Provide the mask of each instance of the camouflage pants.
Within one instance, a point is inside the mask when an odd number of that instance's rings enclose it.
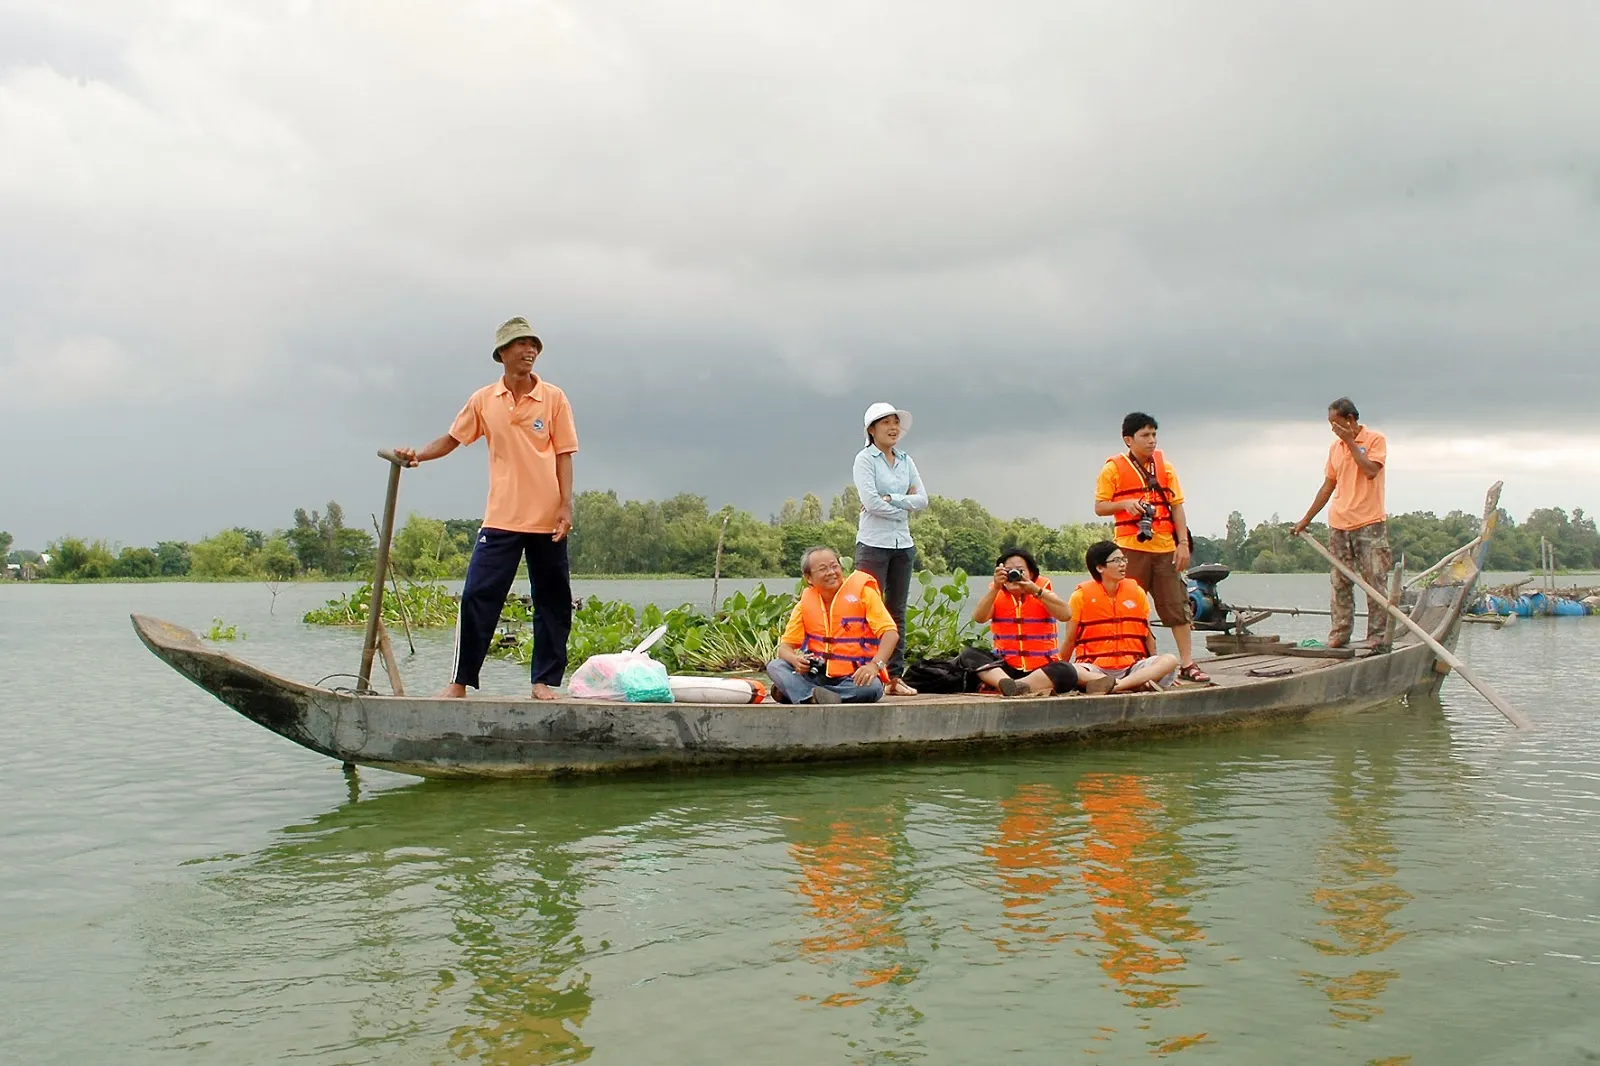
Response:
[[[1330,529],[1330,549],[1334,556],[1357,573],[1369,584],[1381,592],[1385,591],[1392,560],[1385,522],[1380,521],[1354,530]],[[1349,642],[1354,628],[1354,583],[1336,569],[1332,573],[1331,623],[1328,645],[1341,646]],[[1367,640],[1378,640],[1382,638],[1386,624],[1386,613],[1368,602]]]

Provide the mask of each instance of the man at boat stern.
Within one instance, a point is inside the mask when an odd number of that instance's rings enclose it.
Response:
[[[805,587],[778,642],[777,657],[767,665],[779,702],[820,704],[869,703],[882,699],[889,679],[886,666],[898,640],[898,629],[883,600],[875,579],[863,568],[845,576],[838,554],[828,547],[810,547],[800,558]]]
[[[571,408],[564,391],[533,373],[543,345],[525,318],[513,317],[496,331],[492,357],[505,368],[500,379],[472,394],[447,433],[419,449],[400,447],[393,452],[410,466],[440,458],[483,437],[487,440],[490,484],[484,519],[469,563],[458,616],[453,677],[440,696],[463,698],[468,687],[479,688],[479,675],[520,561],[527,560],[534,610],[534,643],[531,673],[533,698],[553,700],[566,668],[572,609],[567,536],[573,525],[573,458],[579,447]]]
[[[1330,446],[1325,466],[1325,480],[1304,517],[1292,529],[1298,536],[1331,500],[1329,546],[1331,553],[1375,588],[1384,588],[1392,565],[1392,555],[1387,535],[1385,493],[1386,438],[1382,433],[1360,424],[1358,409],[1351,399],[1342,396],[1328,406],[1328,422],[1336,439]],[[1354,583],[1336,568],[1332,571],[1331,620],[1328,647],[1345,647],[1354,630]],[[1368,603],[1366,642],[1370,647],[1381,643],[1387,614]]]

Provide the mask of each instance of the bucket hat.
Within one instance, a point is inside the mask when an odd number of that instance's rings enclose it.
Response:
[[[864,428],[870,427],[873,422],[890,415],[898,415],[902,439],[909,433],[913,420],[911,413],[886,402],[875,402],[867,408],[864,417]]]
[[[501,362],[499,351],[514,340],[525,337],[532,339],[538,349],[542,353],[542,341],[533,331],[526,318],[519,316],[508,320],[498,327],[494,342],[493,357],[496,362]]]

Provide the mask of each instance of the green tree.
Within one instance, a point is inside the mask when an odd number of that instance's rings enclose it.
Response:
[[[327,571],[330,575],[349,576],[365,576],[372,573],[376,558],[376,541],[374,535],[360,529],[341,527],[335,531],[334,553]]]
[[[187,576],[191,569],[190,546],[185,542],[164,541],[159,542],[155,550],[158,561],[158,572],[160,576],[175,577]]]
[[[828,517],[830,521],[848,521],[855,524],[859,516],[861,509],[861,500],[857,489],[853,483],[847,485],[839,495],[834,497],[831,503]]]
[[[124,547],[118,554],[112,576],[127,578],[136,578],[140,579],[154,577],[160,573],[160,560],[155,551],[144,547]]]
[[[13,541],[13,537],[8,531],[0,531],[0,563],[8,559]]]
[[[260,572],[267,578],[279,580],[286,580],[294,578],[298,564],[298,560],[287,539],[281,532],[266,540],[256,557],[255,562]]]
[[[801,501],[799,508],[799,521],[810,524],[821,524],[824,520],[822,503],[814,493],[807,492]]]
[[[970,575],[992,574],[995,559],[999,549],[998,538],[985,531],[968,527],[953,529],[947,537],[943,552],[945,560],[953,570],[957,568],[964,570]]]
[[[104,540],[87,541],[76,537],[64,537],[46,547],[46,554],[52,556],[47,575],[53,578],[80,580],[102,579],[113,576],[116,560]]]
[[[1243,568],[1245,562],[1244,549],[1248,530],[1241,512],[1235,510],[1230,513],[1227,520],[1223,561],[1233,568]]]
[[[254,552],[245,534],[237,529],[227,529],[193,544],[190,549],[191,573],[196,578],[215,580],[246,576],[252,572]]]

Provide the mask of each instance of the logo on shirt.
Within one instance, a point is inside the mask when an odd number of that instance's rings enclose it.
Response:
[[[1128,608],[1136,608],[1136,603],[1132,600],[1124,600],[1122,605]]]
[[[545,423],[543,419],[535,418],[531,424],[531,429],[535,432],[542,432],[545,428]]]
[[[848,594],[844,597],[846,602],[851,603],[859,602],[859,597],[853,594]]]

